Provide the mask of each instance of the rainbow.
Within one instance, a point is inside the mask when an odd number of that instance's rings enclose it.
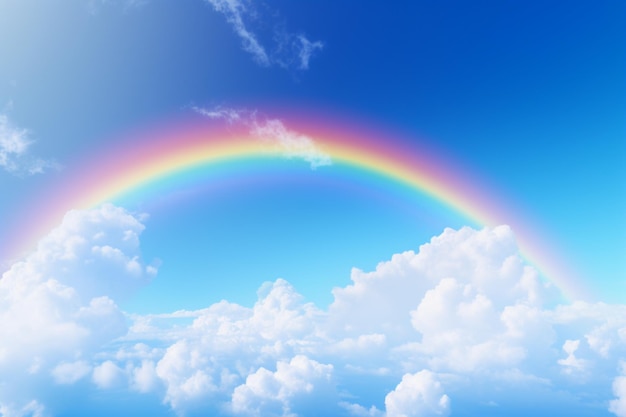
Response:
[[[34,242],[58,224],[68,210],[92,208],[110,201],[186,170],[224,162],[279,158],[286,156],[280,147],[272,146],[250,133],[248,128],[233,126],[195,119],[183,121],[128,135],[108,149],[96,151],[73,169],[66,171],[61,181],[42,196],[38,196],[30,203],[31,211],[23,214],[25,219],[38,219],[28,227],[18,226],[22,240],[18,242],[9,240],[13,250],[25,251],[33,248]],[[584,299],[589,295],[555,254],[554,246],[547,244],[544,236],[532,232],[533,228],[518,214],[481,187],[481,182],[424,146],[417,150],[415,142],[397,140],[397,136],[368,129],[344,128],[327,120],[317,123],[288,122],[289,128],[302,132],[314,140],[315,146],[336,164],[361,170],[407,186],[444,204],[476,223],[485,226],[509,224],[513,229],[524,257],[535,266],[570,299]],[[42,216],[41,207],[46,207],[46,215]]]

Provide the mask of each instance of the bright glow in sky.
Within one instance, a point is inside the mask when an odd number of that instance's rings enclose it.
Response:
[[[0,417],[112,415],[210,416],[611,416],[626,417],[626,191],[626,4],[614,0],[505,3],[494,0],[446,3],[417,1],[394,5],[378,2],[211,0],[164,2],[149,0],[71,0],[60,3],[40,0],[0,0],[0,353]]]

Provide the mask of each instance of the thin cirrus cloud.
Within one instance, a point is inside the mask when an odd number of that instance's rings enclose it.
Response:
[[[288,128],[281,120],[260,116],[257,111],[252,111],[244,109],[236,109],[218,106],[212,109],[197,107],[192,108],[196,113],[214,120],[222,120],[232,125],[241,125],[249,128],[250,134],[254,137],[277,148],[286,158],[297,158],[305,160],[313,169],[332,164],[330,156],[320,150],[313,138]]]
[[[224,15],[226,19],[242,42],[243,49],[250,54],[256,63],[265,67],[276,65],[286,69],[293,69],[304,70],[308,69],[310,60],[314,54],[323,49],[324,44],[320,41],[311,41],[303,34],[289,32],[277,25],[273,29],[272,39],[270,48],[260,41],[259,35],[251,29],[250,18],[258,14],[251,1],[241,0],[204,0],[213,6],[214,10]]]
[[[12,174],[19,175],[31,175],[41,173],[50,168],[55,168],[59,166],[54,162],[31,156],[29,151],[33,141],[30,137],[30,132],[26,129],[14,125],[6,114],[0,114],[0,168]]]
[[[251,55],[252,59],[259,65],[263,67],[277,66],[289,70],[293,69],[302,71],[309,69],[311,59],[324,48],[324,43],[320,41],[312,41],[303,32],[292,32],[287,30],[283,22],[274,24],[268,16],[263,16],[259,8],[254,5],[252,0],[203,0],[217,12],[222,14],[240,40],[242,49]],[[113,2],[119,4],[126,9],[137,8],[144,6],[152,0],[88,0],[87,5],[88,13],[97,14],[103,5]],[[263,23],[262,27],[269,27],[269,30],[259,31],[255,29],[254,21],[258,21],[260,17],[267,18]]]
[[[509,227],[448,229],[415,252],[398,253],[369,272],[353,269],[350,285],[333,289],[334,302],[324,309],[306,301],[287,280],[264,283],[252,308],[222,300],[201,310],[141,315],[124,313],[116,302],[147,283],[156,271],[140,258],[141,218],[109,204],[98,209],[69,212],[62,225],[42,240],[36,252],[4,273],[0,285],[0,383],[0,408],[7,415],[23,416],[63,408],[50,393],[90,389],[105,395],[127,389],[128,395],[160,397],[163,403],[179,415],[204,411],[219,415],[275,416],[346,415],[378,417],[448,415],[468,405],[511,406],[520,388],[537,400],[535,409],[596,410],[598,415],[625,417],[624,362],[626,358],[626,306],[579,302],[556,304],[553,292],[522,259]],[[363,393],[363,387],[380,387]]]

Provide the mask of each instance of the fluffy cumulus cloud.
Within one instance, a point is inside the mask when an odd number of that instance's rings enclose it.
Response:
[[[54,162],[45,160],[40,158],[36,158],[29,155],[29,149],[33,143],[28,130],[14,125],[9,119],[6,114],[0,114],[0,167],[6,171],[15,174],[35,174],[44,172],[48,168],[57,167]]]
[[[259,299],[252,309],[225,302],[218,303],[203,311],[194,321],[184,336],[169,347],[157,365],[156,372],[166,388],[165,400],[176,409],[184,409],[208,398],[223,398],[238,384],[245,380],[251,372],[259,370],[262,366],[273,367],[282,359],[304,352],[320,338],[315,327],[321,312],[310,304],[303,303],[300,295],[283,279],[263,287],[259,292]]]
[[[449,415],[450,409],[450,399],[443,391],[441,384],[433,373],[427,370],[423,370],[414,374],[405,374],[396,388],[385,397],[386,417],[422,417],[445,416]]]
[[[617,376],[614,380],[612,385],[613,393],[616,397],[616,398],[610,401],[610,411],[619,417],[626,417],[626,363],[622,362],[620,365],[621,369],[621,375]]]
[[[116,364],[109,360],[108,360],[97,366],[93,371],[93,380],[96,385],[101,388],[111,388],[115,386],[123,376],[123,370],[119,368]]]
[[[232,395],[232,408],[235,413],[256,416],[292,416],[292,401],[300,394],[311,394],[317,384],[329,381],[333,369],[332,365],[321,364],[302,355],[297,355],[288,362],[284,361],[277,362],[275,373],[262,367],[247,377],[245,383],[236,387]]]
[[[281,120],[263,117],[254,111],[221,107],[209,109],[194,107],[193,110],[206,117],[216,120],[223,120],[230,124],[238,124],[249,128],[250,134],[262,141],[288,158],[299,158],[309,163],[312,168],[328,165],[332,162],[330,156],[322,151],[311,137],[288,128]]]
[[[0,404],[9,399],[14,399],[30,392],[29,386],[35,386],[34,381],[48,381],[52,384],[71,385],[87,376],[92,370],[92,355],[108,342],[125,334],[127,330],[126,318],[115,302],[150,279],[150,274],[140,260],[138,235],[144,227],[137,218],[122,209],[107,205],[98,209],[87,211],[75,211],[67,214],[62,224],[41,241],[36,251],[26,259],[13,265],[0,280],[0,386],[8,388],[0,391]],[[108,370],[97,367],[95,378],[106,385]]]
[[[271,25],[266,22],[262,26],[271,27],[269,35],[265,34],[264,38],[269,38],[267,42],[262,41],[260,32],[253,29],[253,22],[259,19],[260,12],[251,0],[204,0],[224,16],[242,42],[243,49],[250,54],[259,65],[266,67],[277,65],[283,68],[305,70],[309,68],[309,63],[312,56],[323,48],[323,43],[319,41],[311,41],[302,33],[287,32],[282,24]],[[267,19],[271,16],[263,16]]]
[[[61,384],[73,384],[85,376],[91,371],[91,367],[84,361],[77,361],[75,362],[63,362],[52,369],[51,373],[56,383]]]
[[[507,227],[447,230],[417,250],[395,255],[369,272],[353,270],[351,285],[333,289],[333,304],[323,309],[307,302],[287,281],[280,279],[262,285],[252,307],[223,301],[199,310],[157,314],[123,314],[117,303],[151,278],[151,268],[140,259],[139,238],[143,226],[139,218],[118,207],[106,206],[96,210],[68,213],[62,225],[41,242],[37,251],[5,273],[0,283],[0,416],[37,415],[61,407],[45,390],[94,390],[99,398],[117,398],[120,391],[159,403],[181,415],[307,416],[324,414],[381,417],[454,415],[456,407],[473,407],[478,414],[520,406],[512,392],[534,397],[534,401],[523,405],[531,415],[554,408],[568,414],[625,415],[626,381],[621,360],[626,357],[626,307],[580,302],[556,306],[553,290],[520,257],[513,232]]]

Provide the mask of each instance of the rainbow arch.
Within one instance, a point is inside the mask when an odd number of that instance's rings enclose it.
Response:
[[[28,227],[20,227],[21,242],[8,242],[22,252],[34,246],[34,242],[58,224],[67,210],[92,208],[106,202],[113,201],[121,195],[168,177],[183,170],[224,162],[263,158],[285,158],[285,151],[281,147],[259,139],[245,127],[220,125],[202,120],[186,120],[128,135],[109,149],[95,151],[73,169],[65,173],[62,179],[44,195],[35,197],[24,217],[39,219]],[[293,128],[313,139],[317,149],[330,157],[332,163],[357,168],[405,185],[446,205],[478,224],[485,226],[509,224],[513,229],[524,257],[535,266],[570,299],[585,299],[587,292],[559,258],[545,237],[535,232],[521,214],[509,208],[468,174],[428,149],[415,149],[416,144],[398,140],[393,135],[325,123],[299,123]],[[42,217],[40,207],[46,207],[46,214]]]

